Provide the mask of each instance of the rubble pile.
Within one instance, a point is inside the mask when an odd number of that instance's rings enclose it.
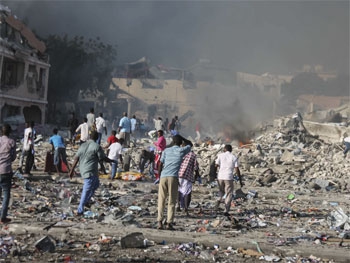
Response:
[[[241,163],[247,170],[249,174],[254,174],[255,185],[267,186],[271,186],[290,189],[308,194],[316,190],[328,191],[349,192],[350,188],[347,171],[350,167],[348,160],[344,157],[342,147],[340,143],[327,143],[321,140],[316,137],[306,133],[285,129],[283,130],[274,130],[266,133],[253,140],[256,147],[254,151],[249,150],[241,159]]]
[[[36,141],[36,165],[38,170],[33,172],[33,176],[28,178],[16,172],[14,179],[9,215],[14,221],[0,230],[1,256],[5,258],[17,258],[21,261],[66,262],[254,262],[258,261],[277,262],[348,262],[350,245],[350,194],[347,176],[349,161],[343,157],[341,145],[327,143],[313,136],[284,127],[283,129],[270,129],[253,139],[250,144],[234,148],[233,153],[239,156],[245,187],[236,189],[229,217],[223,215],[223,210],[214,211],[218,190],[211,166],[217,155],[225,146],[221,143],[204,143],[193,147],[199,161],[202,184],[195,182],[189,216],[181,211],[176,213],[175,231],[157,230],[157,204],[158,188],[147,169],[139,182],[123,175],[111,181],[108,175],[100,175],[101,184],[83,217],[75,217],[73,212],[77,209],[82,187],[82,179],[78,176],[70,180],[67,174],[44,173],[45,153],[51,149],[45,138]],[[126,167],[120,167],[120,175],[137,174],[141,150],[152,146],[153,139],[144,138],[133,141],[133,147],[125,149],[124,158],[130,159],[130,171],[121,171]],[[72,160],[78,146],[67,145],[68,160]],[[20,155],[20,144],[17,149]]]

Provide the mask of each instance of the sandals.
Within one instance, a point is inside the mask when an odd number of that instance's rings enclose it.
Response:
[[[161,221],[160,222],[159,220],[157,229],[159,230],[163,230],[164,229],[163,225]]]
[[[169,223],[166,228],[168,230],[175,230],[175,229],[172,223]]]

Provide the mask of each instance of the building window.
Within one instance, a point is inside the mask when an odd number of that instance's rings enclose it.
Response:
[[[37,91],[40,96],[40,97],[44,97],[45,93],[45,87],[46,73],[46,69],[42,68],[40,68],[39,82],[38,80],[37,85]]]
[[[1,84],[3,89],[7,89],[15,87],[17,84],[17,64],[13,61],[11,61],[5,58],[4,61],[2,72],[1,80]]]
[[[15,88],[22,83],[23,83],[24,79],[24,63],[13,60],[6,57],[4,57],[3,62],[1,80],[1,89],[4,90]]]
[[[31,65],[29,65],[29,69],[27,75],[27,88],[30,93],[33,93],[35,91],[36,77],[36,70],[35,66]]]

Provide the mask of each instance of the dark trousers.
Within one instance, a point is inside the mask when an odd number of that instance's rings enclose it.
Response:
[[[2,208],[1,213],[1,220],[5,219],[7,217],[8,207],[10,199],[11,188],[11,184],[13,173],[9,173],[7,174],[1,174],[0,177],[0,195],[1,197],[3,192]]]
[[[34,155],[32,151],[33,150],[29,150],[24,152],[24,156],[26,156],[25,168],[24,172],[25,174],[29,174],[33,166],[34,162]]]
[[[345,156],[350,149],[350,143],[348,142],[344,142],[345,146],[345,151],[344,149],[343,153]]]
[[[179,193],[178,199],[180,207],[185,209],[186,213],[187,212],[191,202],[191,193],[187,194],[188,195],[183,195],[183,194],[179,192],[178,195]]]
[[[97,143],[100,145],[101,143],[102,135],[103,134],[98,132],[98,138],[96,142]]]
[[[141,173],[143,173],[145,168],[146,163],[149,162],[150,172],[152,167],[153,168],[155,156],[153,152],[145,151],[147,150],[142,150],[141,155],[141,157],[139,165],[139,169]]]

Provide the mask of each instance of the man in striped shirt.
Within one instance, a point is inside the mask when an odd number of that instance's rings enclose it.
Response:
[[[183,159],[179,172],[179,203],[178,210],[180,210],[180,207],[185,210],[186,215],[189,216],[188,209],[191,201],[192,185],[199,176],[199,168],[196,155],[193,151],[190,151]]]

